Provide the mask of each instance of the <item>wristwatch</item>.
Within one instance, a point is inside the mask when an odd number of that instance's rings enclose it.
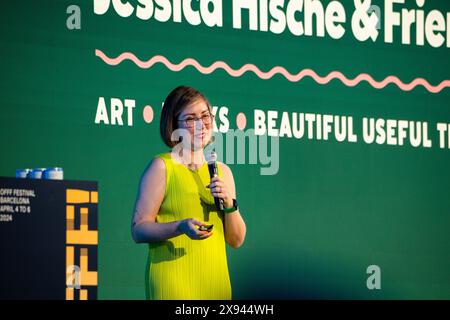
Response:
[[[238,210],[238,204],[236,199],[233,199],[233,206],[230,208],[225,208],[224,207],[223,212],[227,214],[229,213],[236,212],[234,211]]]

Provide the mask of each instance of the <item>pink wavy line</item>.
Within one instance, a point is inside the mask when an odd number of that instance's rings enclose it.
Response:
[[[380,81],[376,81],[371,75],[364,73],[360,74],[353,79],[349,79],[345,75],[338,71],[333,71],[324,77],[319,76],[316,72],[310,69],[304,69],[296,74],[289,73],[284,67],[276,66],[267,72],[263,72],[256,66],[252,64],[246,64],[236,70],[232,69],[228,64],[223,61],[216,61],[208,67],[204,67],[197,60],[188,57],[178,64],[171,63],[166,57],[159,55],[154,56],[147,61],[142,61],[136,57],[133,53],[125,52],[114,58],[109,58],[100,50],[96,48],[95,54],[107,64],[114,66],[118,65],[123,61],[128,59],[132,61],[141,68],[146,69],[151,68],[154,64],[161,63],[165,65],[171,71],[179,72],[188,66],[192,66],[198,70],[201,74],[210,74],[219,69],[224,69],[231,77],[240,77],[246,72],[251,71],[263,80],[267,80],[278,74],[282,74],[289,82],[297,82],[306,77],[310,77],[319,84],[325,85],[334,79],[338,79],[345,85],[349,87],[353,87],[357,85],[362,81],[367,81],[370,85],[376,89],[382,89],[391,83],[396,84],[402,91],[411,91],[417,86],[421,85],[427,90],[432,93],[438,93],[444,89],[450,87],[450,80],[445,80],[436,86],[431,85],[428,81],[423,78],[417,78],[409,83],[403,83],[398,77],[391,75]]]

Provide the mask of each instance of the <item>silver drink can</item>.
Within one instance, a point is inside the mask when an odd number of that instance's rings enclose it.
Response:
[[[63,169],[59,167],[54,167],[52,168],[48,168],[44,171],[43,175],[43,179],[58,180],[63,180]]]
[[[36,179],[42,179],[43,175],[43,172],[47,169],[43,168],[34,168],[36,169],[32,169],[28,176],[29,178]]]
[[[16,178],[27,178],[28,176],[31,171],[31,169],[16,169]]]

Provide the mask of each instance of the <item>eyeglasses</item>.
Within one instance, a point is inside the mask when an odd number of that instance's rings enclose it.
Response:
[[[183,122],[184,122],[187,128],[191,128],[195,126],[195,122],[199,120],[201,120],[205,125],[209,125],[211,124],[214,117],[211,113],[208,113],[198,118],[196,117],[189,117],[183,120],[178,120],[176,121]]]

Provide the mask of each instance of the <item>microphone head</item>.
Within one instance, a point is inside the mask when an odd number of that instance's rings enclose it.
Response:
[[[205,158],[208,163],[213,163],[217,161],[217,156],[215,151],[211,151],[208,155],[208,153],[205,154]]]

